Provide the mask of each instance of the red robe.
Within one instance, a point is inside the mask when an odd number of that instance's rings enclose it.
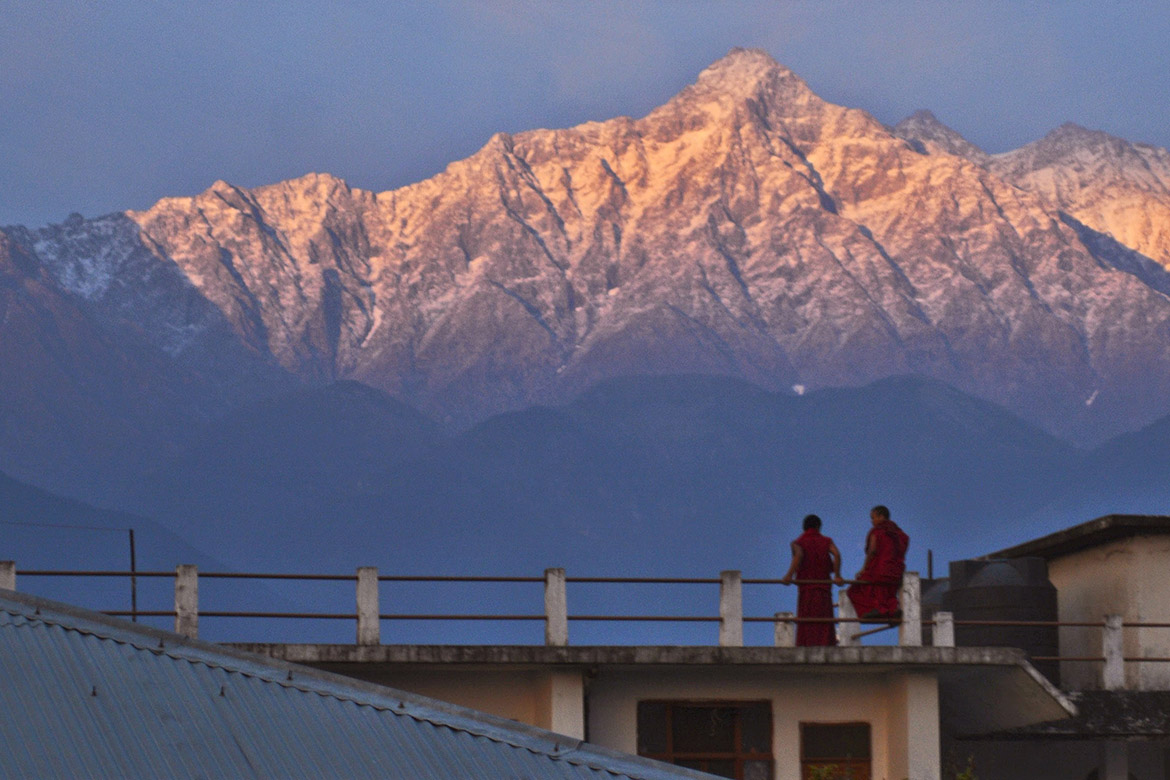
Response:
[[[806,531],[793,542],[802,549],[802,560],[795,577],[798,581],[809,580],[827,580],[824,584],[798,585],[797,618],[834,618],[834,613],[831,586],[827,581],[834,575],[829,549],[833,539],[821,534],[817,530],[811,529]],[[796,646],[831,646],[837,643],[834,623],[826,622],[798,623],[796,633]]]
[[[873,544],[874,553],[856,579],[870,584],[852,586],[846,591],[859,617],[865,617],[874,613],[881,617],[893,617],[899,613],[898,594],[905,568],[905,554],[910,538],[893,522],[886,519],[874,526],[870,531],[866,541],[867,551]]]

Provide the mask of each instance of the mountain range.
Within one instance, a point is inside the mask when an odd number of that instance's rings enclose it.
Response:
[[[237,529],[241,545],[261,544],[280,526],[326,539],[329,515],[409,535],[431,516],[470,557],[501,524],[533,530],[556,515],[552,533],[638,544],[670,527],[699,537],[712,516],[727,517],[757,542],[768,516],[820,503],[852,513],[885,490],[919,517],[1028,514],[1060,499],[1097,452],[1120,446],[1138,473],[1157,457],[1170,405],[1170,153],[1067,124],[1020,150],[988,155],[924,111],[890,127],[863,111],[831,104],[764,52],[736,49],[649,115],[492,137],[481,150],[430,179],[382,194],[363,191],[324,173],[246,190],[219,180],[198,196],[166,198],[148,209],[0,233],[0,471],[58,493],[161,518],[198,536]]]

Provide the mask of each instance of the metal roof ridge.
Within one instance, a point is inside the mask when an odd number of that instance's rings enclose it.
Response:
[[[312,693],[459,731],[557,760],[617,775],[640,777],[627,770],[637,767],[661,771],[662,762],[608,749],[543,729],[416,694],[200,640],[148,626],[142,626],[68,604],[0,588],[0,611],[37,623],[117,643],[177,660],[223,670],[306,693]],[[265,675],[260,669],[297,677],[279,679],[279,675]],[[201,655],[205,654],[229,660],[218,664]],[[355,692],[351,697],[338,692],[331,687],[335,686]],[[694,778],[707,778],[711,775],[695,772]],[[686,768],[678,767],[681,776],[688,776]],[[195,651],[189,654],[178,654],[179,649]],[[620,766],[607,765],[607,760]]]

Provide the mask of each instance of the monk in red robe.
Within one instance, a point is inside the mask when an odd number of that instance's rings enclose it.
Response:
[[[798,586],[796,646],[831,646],[837,644],[835,626],[832,622],[799,622],[803,618],[834,618],[830,578],[839,585],[844,582],[840,574],[841,556],[832,539],[820,533],[821,519],[816,515],[807,515],[803,522],[804,533],[791,543],[792,562],[782,581],[789,585],[795,576]]]
[[[848,589],[847,594],[854,606],[857,615],[863,619],[900,619],[901,611],[898,601],[898,595],[905,567],[905,556],[910,538],[891,520],[888,508],[879,504],[872,509],[870,515],[872,527],[866,538],[866,556],[864,565],[855,578],[868,584],[855,584]]]

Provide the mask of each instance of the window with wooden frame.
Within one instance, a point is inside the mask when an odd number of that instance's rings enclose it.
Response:
[[[800,723],[801,759],[801,780],[872,780],[870,724],[865,722],[844,723]]]
[[[729,778],[744,780],[768,780],[773,777],[771,701],[674,701],[651,700],[637,702],[637,739],[639,755]]]

